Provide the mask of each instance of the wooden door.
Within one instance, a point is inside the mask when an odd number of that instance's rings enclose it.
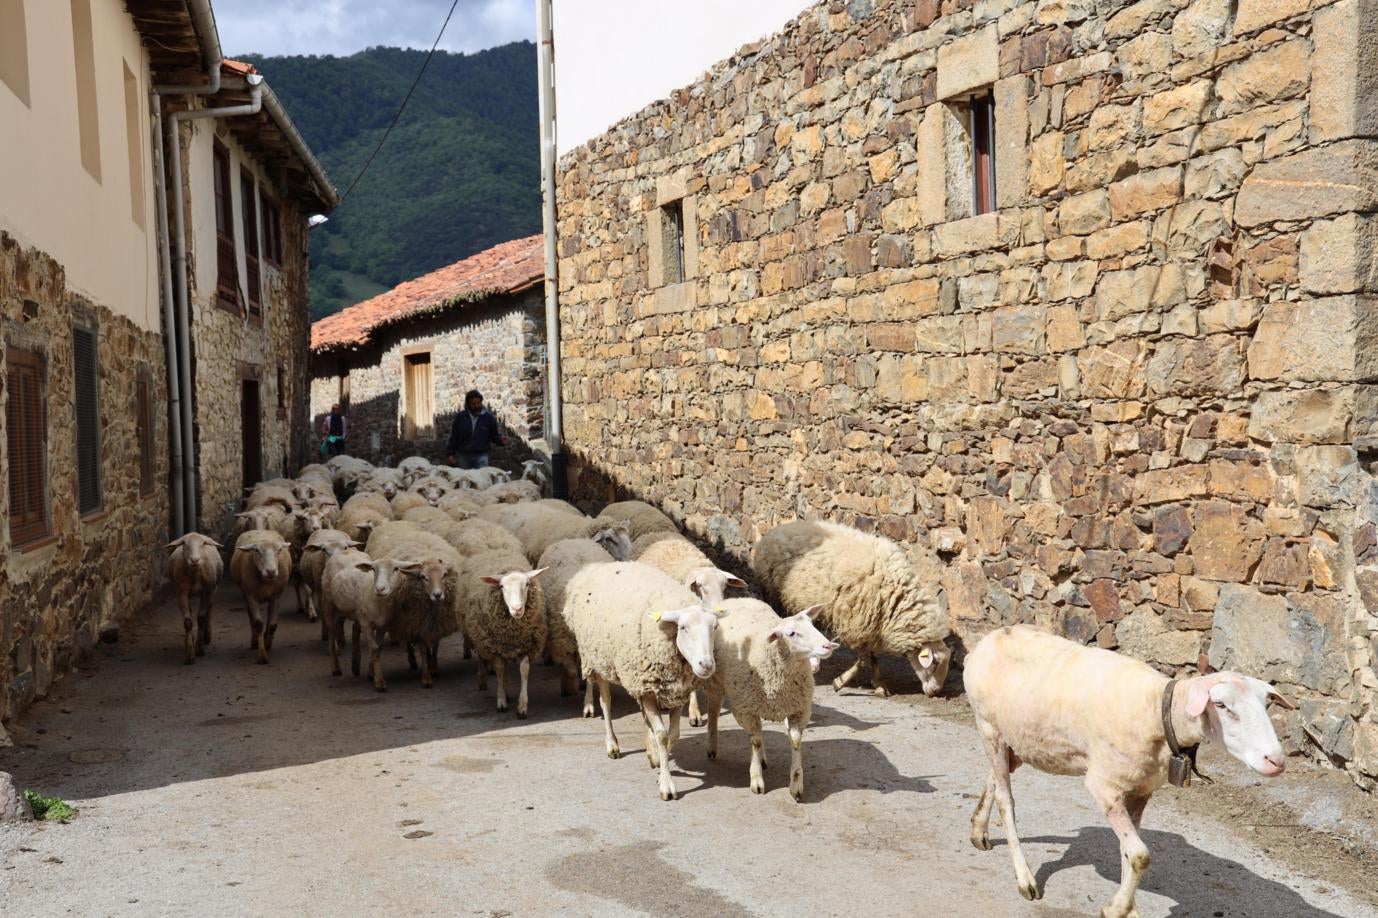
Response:
[[[241,412],[243,485],[246,489],[262,481],[262,439],[260,389],[259,382],[255,380],[242,380]]]

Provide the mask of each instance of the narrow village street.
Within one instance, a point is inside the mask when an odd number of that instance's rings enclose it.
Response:
[[[447,641],[435,690],[424,691],[396,647],[385,652],[390,690],[381,696],[348,675],[332,678],[316,629],[287,602],[272,665],[255,665],[238,593],[220,589],[213,646],[193,668],[181,665],[181,625],[174,603],[165,601],[13,725],[16,747],[0,750],[0,766],[24,786],[63,796],[80,811],[71,824],[35,823],[0,826],[0,896],[6,915],[490,915],[583,914],[1065,916],[1095,914],[1114,891],[1119,869],[1116,841],[1077,780],[1020,770],[1014,784],[1026,854],[1046,892],[1041,904],[1019,898],[999,827],[992,852],[978,852],[967,842],[968,819],[985,767],[963,698],[922,699],[911,674],[896,666],[888,675],[901,694],[886,700],[825,687],[846,659],[828,661],[805,742],[806,800],[796,805],[783,785],[788,749],[782,729],[768,728],[768,794],[754,797],[747,789],[747,741],[730,716],[723,716],[721,757],[705,761],[703,730],[690,727],[674,754],[680,801],[662,803],[643,755],[639,719],[625,696],[618,695],[623,759],[604,758],[600,722],[580,719],[573,699],[559,699],[555,669],[535,667],[530,720],[494,713],[492,691],[476,692],[473,666]],[[1207,749],[1202,765],[1220,784],[1159,792],[1148,809],[1144,836],[1154,858],[1138,900],[1143,918],[1309,918],[1378,915],[1373,801],[1351,791],[1345,778],[1292,759],[1285,777],[1263,787],[1217,749]],[[1299,827],[1288,800],[1320,831]]]

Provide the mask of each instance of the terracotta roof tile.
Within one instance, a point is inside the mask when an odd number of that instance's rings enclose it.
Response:
[[[243,76],[258,72],[252,64],[228,58],[222,59],[222,73]]]
[[[419,316],[438,313],[457,306],[492,296],[520,292],[544,281],[543,237],[540,234],[504,243],[421,277],[402,283],[391,290],[313,323],[310,348],[317,353],[367,344],[374,332],[387,326]]]

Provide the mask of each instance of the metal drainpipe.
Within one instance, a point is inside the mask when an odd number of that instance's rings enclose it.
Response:
[[[545,248],[545,309],[548,368],[548,437],[552,460],[552,494],[559,499],[568,499],[568,470],[563,438],[558,289],[556,186],[557,173],[553,19],[552,0],[537,0],[540,38],[538,61],[539,105],[540,110],[544,240]]]
[[[175,271],[178,328],[179,366],[183,390],[187,395],[182,401],[182,422],[184,439],[190,440],[193,434],[191,361],[190,356],[190,314],[188,286],[186,240],[179,125],[185,121],[234,117],[256,114],[262,109],[262,76],[250,75],[244,82],[252,90],[249,103],[234,106],[177,112],[168,120],[167,145],[172,152],[171,163],[173,229],[172,235],[175,248]],[[187,512],[195,525],[198,465],[192,444],[186,450],[184,483]]]
[[[172,515],[172,539],[187,534],[184,509],[184,477],[180,398],[179,370],[173,285],[167,212],[167,200],[163,159],[163,123],[160,99],[156,91],[150,93],[153,130],[152,150],[155,174],[155,195],[163,287],[164,334],[167,365],[167,379],[169,402],[169,434],[171,474],[170,498]]]

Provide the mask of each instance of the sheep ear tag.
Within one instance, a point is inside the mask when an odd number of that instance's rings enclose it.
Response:
[[[927,648],[923,648],[918,654],[918,659],[921,664],[926,667],[933,664],[934,657],[932,651]]]

